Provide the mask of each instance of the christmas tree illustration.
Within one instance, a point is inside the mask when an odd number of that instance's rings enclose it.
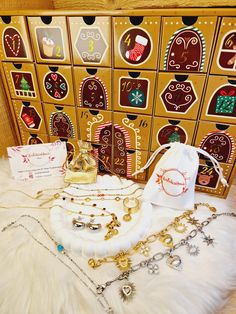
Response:
[[[27,80],[23,77],[25,76],[23,76],[20,82],[20,85],[21,89],[26,91],[30,90],[30,87]]]
[[[169,143],[176,142],[180,142],[180,136],[179,135],[176,131],[172,133],[169,137],[168,141]]]

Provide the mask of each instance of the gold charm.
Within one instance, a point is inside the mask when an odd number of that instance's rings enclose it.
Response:
[[[132,299],[135,293],[136,289],[134,284],[130,282],[128,282],[124,284],[120,289],[120,295],[122,299],[124,302],[129,301]]]
[[[116,255],[114,259],[115,259],[116,265],[121,271],[125,271],[129,270],[132,264],[131,260],[127,255],[126,253],[122,252],[120,252],[120,253]]]
[[[215,212],[218,210],[214,207],[211,206],[209,207],[210,211]]]
[[[150,256],[149,255],[150,249],[150,247],[145,244],[141,245],[139,249],[140,253],[146,257]]]
[[[131,221],[132,217],[130,214],[126,214],[123,216],[123,220],[127,222]]]
[[[92,258],[91,257],[88,261],[89,266],[95,269],[96,268],[100,266],[101,266],[102,263],[101,260],[97,259],[99,260],[96,260]]]
[[[190,224],[195,225],[200,221],[197,219],[194,218],[196,217],[187,217],[187,220]]]
[[[164,245],[168,247],[173,247],[173,239],[171,235],[169,234],[163,234],[162,236],[161,234],[159,239],[163,244]]]
[[[172,255],[174,256],[169,256],[169,257],[166,262],[168,266],[174,269],[179,271],[180,270],[182,269],[182,263],[181,258],[177,255]]]
[[[185,224],[177,222],[176,224],[175,222],[174,228],[176,232],[181,233],[185,233],[187,230],[187,226]]]

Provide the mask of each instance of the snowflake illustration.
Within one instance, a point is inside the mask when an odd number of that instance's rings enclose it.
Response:
[[[130,91],[128,98],[129,96],[129,101],[136,106],[142,105],[145,99],[145,95],[144,94],[141,90],[137,89]]]

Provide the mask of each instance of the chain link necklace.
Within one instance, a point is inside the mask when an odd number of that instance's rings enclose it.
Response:
[[[72,258],[61,244],[56,241],[49,233],[47,230],[38,219],[30,215],[25,214],[20,216],[19,218],[5,226],[2,230],[3,232],[10,228],[21,228],[27,232],[34,241],[46,250],[59,261],[75,275],[79,280],[94,296],[98,302],[102,307],[106,313],[112,314],[114,313],[108,302],[106,298],[102,293],[98,296],[96,289],[97,287],[96,283],[93,280]],[[39,240],[34,236],[28,228],[21,223],[16,223],[23,218],[28,218],[38,223],[44,232],[48,237],[55,245],[59,253],[63,254],[85,277],[90,283],[90,284],[94,289],[91,288],[78,274],[78,273],[73,270],[70,265],[69,265],[59,256]]]
[[[189,241],[190,241],[197,236],[197,234],[201,233],[205,234],[202,230],[213,221],[219,217],[225,216],[236,217],[236,213],[221,213],[219,214],[213,214],[205,220],[198,224],[197,228],[188,233],[186,237],[182,239],[176,244],[171,248],[163,252],[157,252],[151,257],[142,261],[135,265],[130,268],[129,270],[122,273],[118,276],[111,280],[97,286],[97,294],[103,293],[105,289],[115,282],[119,281],[128,280],[130,275],[142,269],[147,268],[149,274],[159,274],[159,267],[157,263],[166,258],[166,262],[168,266],[176,270],[182,270],[182,262],[181,258],[177,255],[173,253],[181,247],[185,246],[188,248],[190,245]],[[119,290],[120,295],[123,301],[127,301],[133,298],[136,290],[135,285],[131,282],[128,281],[122,285]],[[204,237],[204,241],[208,246],[213,244],[214,239],[209,236]]]

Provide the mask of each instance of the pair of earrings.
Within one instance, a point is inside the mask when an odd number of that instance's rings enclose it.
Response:
[[[96,231],[102,228],[102,225],[99,223],[87,222],[89,223],[82,222],[81,220],[77,219],[74,218],[72,221],[73,226],[77,229],[82,230],[82,229],[87,228],[93,231]]]

